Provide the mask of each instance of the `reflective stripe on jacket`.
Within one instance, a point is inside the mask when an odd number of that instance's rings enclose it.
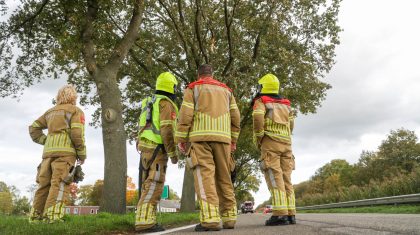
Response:
[[[293,129],[294,119],[292,110],[290,106],[290,102],[285,99],[273,99],[269,97],[263,96],[255,100],[253,108],[254,141],[256,144],[260,144],[262,139],[265,135],[268,136],[274,140],[279,141],[285,143],[291,144],[291,133]]]
[[[240,131],[240,113],[234,97],[229,88],[225,85],[211,78],[202,79],[190,85],[185,89],[183,102],[181,106],[177,128],[176,137],[176,142],[190,142],[211,141],[229,143],[236,142]]]
[[[43,157],[73,156],[77,156],[78,159],[86,159],[86,150],[84,132],[84,127],[85,119],[83,111],[74,105],[68,104],[61,105],[57,105],[50,109],[33,123],[29,128],[30,135],[33,141],[44,146]],[[48,133],[46,136],[43,132],[44,129],[48,129]]]

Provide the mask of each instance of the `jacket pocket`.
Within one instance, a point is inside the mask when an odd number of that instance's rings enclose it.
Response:
[[[194,169],[198,164],[198,162],[196,154],[194,149],[192,148],[194,147],[190,147],[190,149],[188,157],[186,159],[186,163],[190,169]]]
[[[74,174],[72,177],[71,172],[73,170],[74,166],[71,164],[67,162],[64,167],[62,177],[61,176],[61,181],[68,185],[72,183],[74,179]]]
[[[36,182],[37,183],[39,184],[39,178],[41,166],[42,162],[37,166]]]
[[[274,153],[267,151],[262,154],[262,158],[260,163],[260,167],[262,171],[265,171],[270,168],[273,168],[274,164],[275,165],[277,160],[279,160],[279,157],[274,154]]]
[[[236,162],[234,158],[234,156],[232,153],[229,158],[228,163],[229,170],[231,173],[234,172],[236,166]]]
[[[151,161],[153,154],[154,151],[153,150],[147,151],[142,151],[141,156],[141,163],[144,170],[145,170],[149,169],[153,162]]]

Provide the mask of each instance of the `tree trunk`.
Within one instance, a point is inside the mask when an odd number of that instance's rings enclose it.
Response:
[[[126,178],[127,172],[126,135],[123,121],[121,95],[116,79],[116,72],[112,72],[108,70],[99,69],[95,79],[101,104],[101,110],[102,130],[105,162],[104,173],[104,185],[102,197],[102,204],[100,210],[103,212],[118,213],[122,214],[126,212]]]
[[[194,212],[195,210],[195,195],[194,182],[194,178],[192,170],[190,170],[188,166],[185,166],[184,177],[182,193],[181,202],[181,206],[180,211],[183,212]]]

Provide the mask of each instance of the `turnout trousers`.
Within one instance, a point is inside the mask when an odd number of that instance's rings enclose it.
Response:
[[[38,184],[38,188],[35,193],[33,204],[30,214],[30,221],[45,219],[48,222],[53,222],[61,220],[65,214],[64,207],[68,203],[69,187],[63,180],[67,177],[76,160],[75,156],[65,156],[63,157],[52,157],[44,158],[38,167],[38,171],[36,181]]]
[[[154,149],[146,149],[141,152],[142,165],[144,169],[148,170],[147,176],[143,181],[140,199],[137,205],[136,217],[135,222],[135,226],[137,231],[147,229],[153,227],[157,223],[156,216],[156,209],[157,205],[160,200],[164,185],[167,165],[168,159],[167,154],[162,152],[162,148],[158,153],[154,161],[151,162],[153,155]]]
[[[261,169],[265,177],[266,182],[272,198],[272,206],[273,216],[296,215],[294,189],[291,180],[291,176],[294,165],[294,159],[292,153],[291,145],[289,144],[279,142],[274,140],[269,137],[265,136],[262,141],[261,146]]]
[[[232,227],[235,225],[237,216],[236,202],[231,177],[231,172],[234,168],[234,164],[231,155],[231,149],[230,144],[219,142],[192,142],[189,151],[189,156],[187,159],[187,164],[193,171],[195,189],[200,207],[200,222],[202,226],[209,228],[220,227],[220,220],[225,225]]]

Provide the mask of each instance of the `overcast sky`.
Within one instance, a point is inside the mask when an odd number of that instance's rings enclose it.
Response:
[[[340,158],[355,164],[362,150],[375,150],[391,129],[406,128],[420,134],[420,70],[419,66],[420,44],[420,33],[418,29],[420,1],[408,0],[349,0],[343,1],[339,17],[339,24],[345,30],[341,34],[341,44],[337,49],[336,64],[325,80],[333,86],[318,113],[306,116],[300,115],[296,120],[293,147],[296,159],[296,169],[293,174],[293,182],[298,183],[308,179],[321,166],[333,159]],[[32,142],[28,134],[28,126],[46,110],[51,107],[51,101],[59,88],[66,83],[62,80],[47,81],[27,89],[19,101],[10,98],[0,99],[0,131],[0,180],[18,187],[23,194],[29,185],[35,182],[36,167],[41,161],[42,146]],[[86,135],[88,158],[84,166],[86,174],[83,184],[92,184],[98,179],[102,179],[104,162],[101,131],[87,126]],[[183,171],[169,163],[166,183],[181,196]],[[137,166],[139,157],[133,145],[128,145],[128,175],[137,180]],[[270,197],[264,180],[259,190],[255,195],[257,205]],[[93,109],[85,109],[87,122],[90,122]]]

